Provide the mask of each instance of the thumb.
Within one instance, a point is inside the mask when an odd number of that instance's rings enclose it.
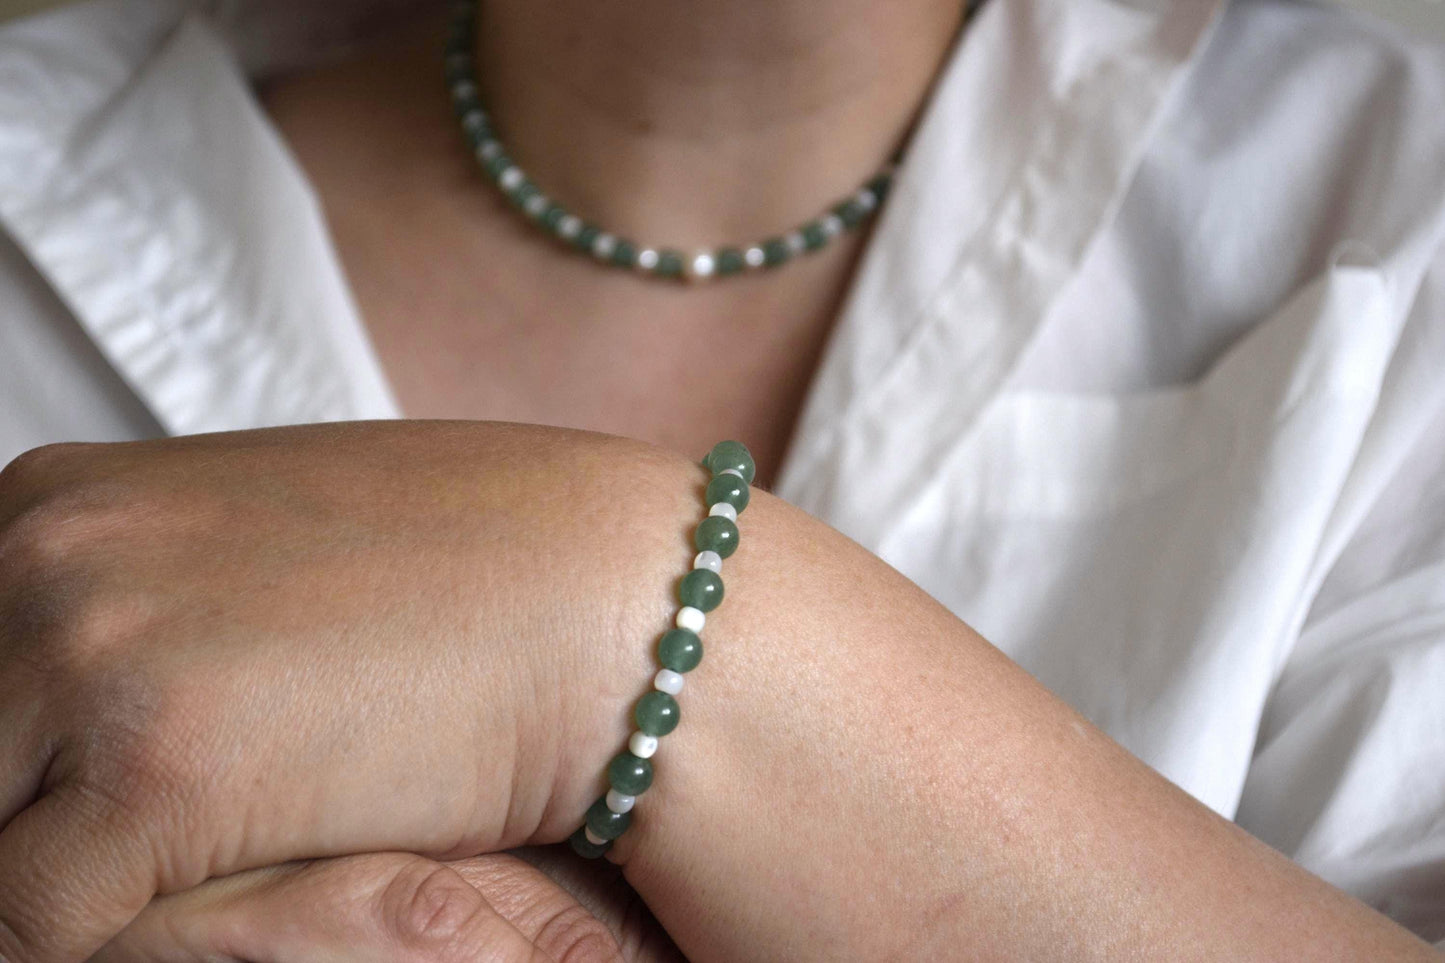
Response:
[[[197,963],[218,958],[298,963],[550,963],[552,959],[499,914],[465,878],[446,865],[414,855],[387,853],[296,863],[219,878],[183,892],[155,898],[130,926],[92,958],[93,963]]]

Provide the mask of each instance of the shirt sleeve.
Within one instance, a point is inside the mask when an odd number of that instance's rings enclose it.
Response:
[[[1341,504],[1339,514],[1357,518],[1345,521],[1338,552],[1322,545],[1321,554],[1330,557],[1296,642],[1268,697],[1236,819],[1241,826],[1312,871],[1440,947],[1445,949],[1445,253],[1436,255],[1411,308],[1409,326],[1357,461],[1355,505]]]

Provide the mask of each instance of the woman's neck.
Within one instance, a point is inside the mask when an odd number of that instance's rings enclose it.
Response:
[[[902,142],[956,33],[963,11],[963,0],[568,0],[540,4],[527,0],[484,1],[478,23],[478,72],[484,95],[511,154],[548,191],[585,216],[646,243],[685,247],[752,240],[790,228],[857,187],[886,162]]]

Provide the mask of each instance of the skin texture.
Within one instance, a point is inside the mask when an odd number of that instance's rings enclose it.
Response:
[[[12,963],[79,961],[114,937],[159,893],[180,893],[212,877],[293,860],[403,849],[443,861],[566,837],[602,786],[600,772],[627,735],[626,712],[655,668],[650,644],[669,624],[706,473],[687,458],[619,438],[529,426],[481,423],[364,423],[37,450],[0,474],[0,734],[0,955]],[[689,960],[1437,959],[1429,947],[1215,815],[1122,750],[901,575],[848,539],[762,491],[743,514],[743,544],[725,566],[729,597],[708,619],[708,654],[683,693],[683,722],[657,755],[658,777],[612,856]],[[169,958],[536,960],[538,933],[514,887],[459,886],[452,870],[387,855],[313,866],[281,897],[257,877],[218,882],[150,908],[112,953]],[[254,922],[268,898],[289,913],[310,903],[318,913],[259,935]],[[252,893],[250,928],[238,914],[206,926],[205,907]],[[368,924],[391,940],[362,951],[333,947]]]

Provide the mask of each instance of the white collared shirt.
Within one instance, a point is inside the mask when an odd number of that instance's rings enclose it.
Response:
[[[1341,10],[1288,0],[988,0],[945,69],[836,325],[775,491],[850,535],[900,569],[1142,759],[1221,814],[1432,941],[1445,945],[1445,48]],[[49,440],[110,439],[397,414],[308,183],[251,95],[231,32],[169,0],[94,0],[0,26],[0,460]]]

